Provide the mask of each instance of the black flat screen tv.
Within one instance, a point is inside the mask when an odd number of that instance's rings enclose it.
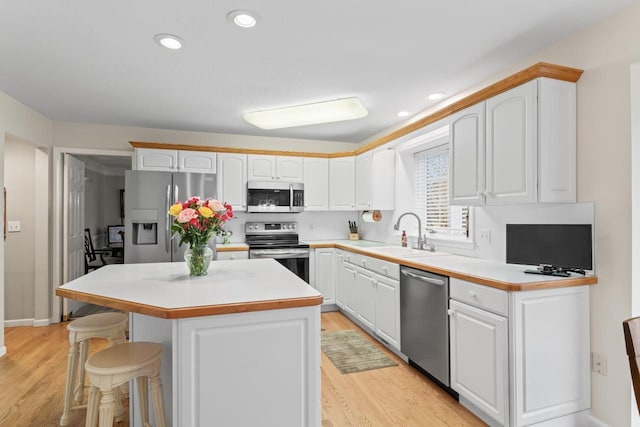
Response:
[[[592,224],[506,224],[506,262],[513,264],[537,265],[544,264],[549,264],[555,267],[592,270]]]

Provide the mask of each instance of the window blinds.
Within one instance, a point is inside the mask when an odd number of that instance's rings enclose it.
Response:
[[[416,173],[416,210],[426,227],[440,234],[467,238],[468,234],[468,206],[449,206],[449,152],[448,145],[442,145],[415,153]]]

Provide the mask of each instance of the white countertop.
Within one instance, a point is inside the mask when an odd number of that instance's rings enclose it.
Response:
[[[485,285],[508,290],[523,290],[582,285],[597,283],[597,278],[592,275],[585,276],[572,272],[570,277],[562,277],[523,273],[527,269],[535,269],[535,266],[510,264],[502,262],[443,253],[431,254],[425,251],[423,256],[410,255],[406,256],[386,254],[382,251],[373,251],[372,248],[393,246],[387,243],[360,240],[356,241],[344,240],[316,240],[312,241],[305,241],[313,247],[325,247],[331,245],[362,254],[379,258],[411,267],[466,280]]]
[[[211,263],[207,276],[197,277],[190,277],[185,263],[118,264],[105,266],[70,282],[58,288],[57,294],[69,298],[120,308],[125,304],[130,311],[136,311],[134,306],[145,306],[147,311],[154,309],[158,312],[168,312],[181,309],[189,310],[200,307],[208,307],[212,310],[198,310],[198,313],[220,314],[231,312],[256,311],[261,304],[265,307],[275,305],[284,308],[298,306],[295,302],[301,302],[300,306],[313,305],[311,301],[322,301],[320,293],[273,259],[253,259],[249,260],[217,261]],[[168,315],[159,317],[192,317],[184,315]],[[229,311],[225,311],[225,307],[234,307]]]

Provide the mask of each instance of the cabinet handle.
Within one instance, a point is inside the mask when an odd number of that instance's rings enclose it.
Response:
[[[476,300],[478,300],[478,296],[476,292],[472,291],[469,291],[469,295],[471,299]]]
[[[449,316],[453,316],[455,313],[456,312],[452,309],[448,309],[447,312],[447,313]]]
[[[388,270],[389,269],[385,266],[382,267],[382,268],[384,272],[387,272]]]

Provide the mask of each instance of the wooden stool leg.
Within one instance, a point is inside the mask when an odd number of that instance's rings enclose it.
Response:
[[[109,390],[100,390],[101,394],[100,404],[99,409],[99,427],[113,427],[115,405],[114,394],[113,388]]]
[[[89,394],[87,407],[86,422],[86,427],[94,427],[97,425],[98,417],[98,412],[100,400],[100,393],[98,388],[92,385],[89,390]]]
[[[125,333],[123,332],[121,337],[113,339],[109,339],[108,342],[108,347],[110,347],[116,345],[125,343],[126,337],[125,338]],[[127,399],[129,398],[129,383],[128,381],[126,382],[120,386],[120,391],[126,400]]]
[[[155,419],[156,423],[156,427],[165,427],[166,425],[164,415],[164,411],[161,380],[160,382],[160,376],[150,377],[150,385],[152,401],[153,401]]]
[[[149,424],[148,393],[148,380],[146,376],[142,376],[136,378],[138,390],[140,409],[140,413],[141,417],[142,425],[145,426]]]
[[[77,368],[77,381],[75,386],[74,399],[77,404],[82,404],[84,400],[85,384],[85,373],[84,366],[87,360],[88,356],[88,351],[89,343],[90,339],[85,339],[79,343],[79,362]]]
[[[121,392],[121,388],[119,387],[115,387],[114,390],[115,401],[116,405],[115,418],[117,422],[121,422],[124,418],[124,407],[122,401]]]
[[[73,397],[78,357],[78,343],[73,342],[70,346],[68,357],[68,363],[65,388],[64,405],[63,413],[60,422],[61,426],[69,425],[71,405]]]

